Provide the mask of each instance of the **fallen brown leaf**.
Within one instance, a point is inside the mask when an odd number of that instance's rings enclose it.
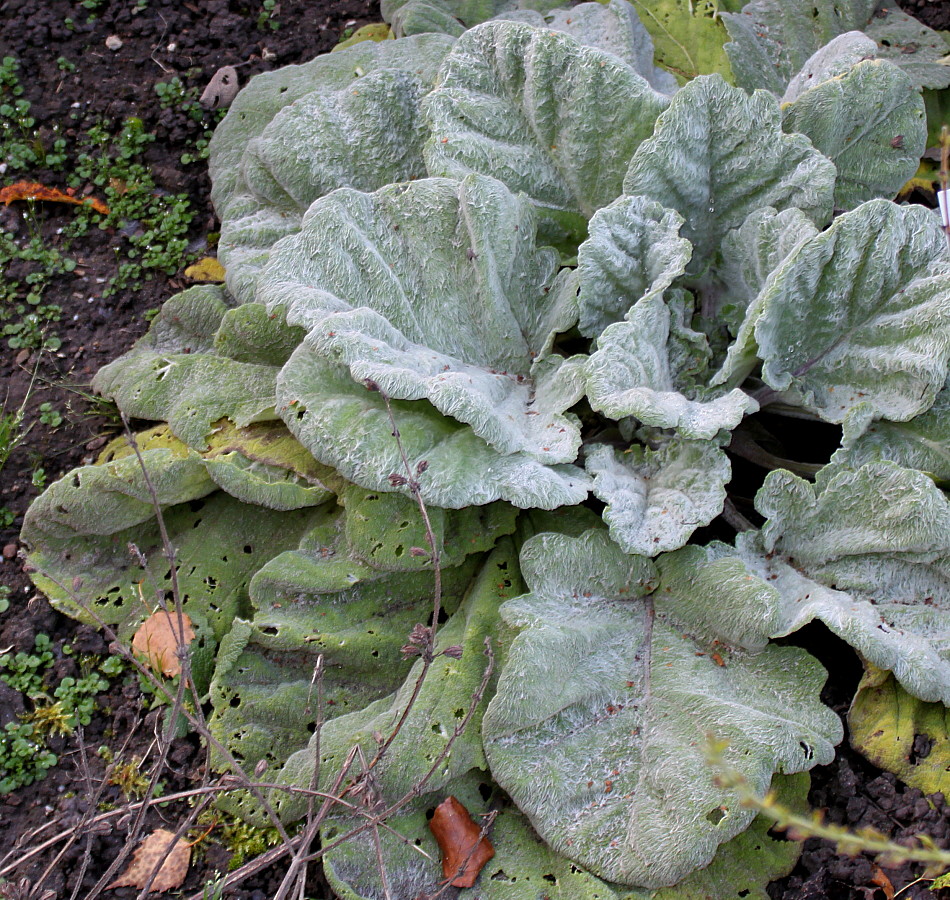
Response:
[[[157,829],[147,836],[134,853],[131,861],[123,874],[110,884],[107,889],[126,886],[142,889],[159,861],[175,838],[174,832],[163,829]],[[179,837],[168,854],[151,884],[150,892],[160,893],[180,887],[186,877],[190,861],[191,845]]]
[[[879,866],[875,865],[872,870],[872,876],[871,883],[876,885],[882,889],[885,895],[886,900],[894,900],[895,896],[895,890],[891,881],[887,875]]]
[[[236,69],[229,65],[218,69],[215,73],[199,99],[199,103],[204,107],[210,109],[223,108],[229,106],[236,96],[239,90],[239,81]]]
[[[190,618],[182,612],[183,640],[179,641],[178,616],[174,610],[158,610],[154,611],[142,624],[132,639],[132,647],[135,652],[146,659],[153,669],[160,671],[167,677],[173,677],[181,673],[181,662],[178,656],[178,643],[188,644],[194,639],[195,635]]]
[[[61,202],[79,205],[87,205],[103,214],[108,214],[109,210],[105,203],[95,198],[77,198],[68,193],[33,182],[20,181],[0,189],[0,201],[7,205],[18,200],[37,200],[45,202]]]
[[[481,829],[472,819],[465,806],[453,796],[450,796],[437,807],[428,825],[438,844],[443,857],[443,876],[451,881],[452,886],[465,888],[473,886],[482,868],[496,854],[489,840],[481,835]]]

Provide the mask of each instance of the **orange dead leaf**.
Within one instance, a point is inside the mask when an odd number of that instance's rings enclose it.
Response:
[[[454,796],[450,796],[437,807],[428,825],[438,844],[443,858],[443,874],[446,879],[451,879],[452,886],[465,888],[472,887],[482,868],[496,853],[487,837],[482,837],[480,828],[472,819],[466,808]]]
[[[175,889],[181,886],[187,873],[190,862],[191,845],[183,839],[174,840],[174,833],[165,829],[157,829],[147,836],[136,850],[125,872],[109,885],[108,889],[125,886],[143,889],[159,860],[164,856],[170,844],[174,841],[174,845],[162,864],[150,888],[150,892],[159,893]]]
[[[0,201],[7,205],[18,200],[37,200],[45,202],[62,202],[77,205],[87,205],[104,215],[109,213],[109,209],[102,201],[95,198],[76,198],[68,193],[33,182],[20,181],[0,189]]]
[[[141,624],[133,639],[132,647],[135,652],[146,659],[153,669],[161,671],[166,677],[173,677],[181,673],[181,664],[177,650],[179,643],[188,644],[196,637],[190,618],[182,612],[183,640],[179,642],[178,615],[173,609],[167,611],[158,609]]]
[[[894,886],[889,878],[879,866],[875,865],[872,870],[873,873],[871,883],[876,885],[882,889],[885,895],[886,900],[894,900],[895,894]]]

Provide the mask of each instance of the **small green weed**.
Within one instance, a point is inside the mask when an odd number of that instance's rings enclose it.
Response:
[[[189,260],[187,232],[194,215],[186,194],[167,196],[158,192],[148,168],[142,161],[142,155],[155,138],[146,132],[141,119],[131,118],[126,121],[115,136],[103,125],[91,127],[85,137],[85,148],[77,158],[71,183],[74,187],[91,182],[103,195],[111,212],[103,217],[87,207],[81,208],[66,232],[69,237],[81,237],[95,220],[101,230],[112,229],[125,237],[116,248],[117,271],[102,295],[107,297],[127,288],[136,288],[158,271],[171,275]]]
[[[24,90],[19,80],[19,62],[16,58],[8,56],[0,60],[0,157],[5,167],[3,171],[19,171],[39,166],[54,169],[60,169],[66,161],[66,140],[56,135],[48,149],[35,131],[35,120],[30,114],[31,104],[22,97]]]
[[[0,733],[0,795],[9,793],[20,787],[29,785],[45,776],[46,772],[56,764],[58,760],[56,755],[46,748],[42,740],[37,738],[34,726],[24,722],[9,722]]]
[[[12,589],[7,585],[0,585],[0,613],[6,612],[9,608],[10,604],[10,597],[12,593]],[[0,509],[0,524],[2,524],[2,515],[4,511],[9,512],[5,507]]]
[[[277,31],[280,27],[280,23],[277,19],[278,9],[278,5],[277,0],[262,0],[262,8],[258,15],[257,24],[258,31]]]
[[[40,403],[39,410],[39,421],[48,427],[55,428],[62,424],[63,420],[62,415],[48,402]]]
[[[45,745],[47,737],[71,734],[78,725],[89,725],[96,708],[95,697],[109,688],[109,679],[124,672],[124,661],[112,658],[86,657],[79,659],[80,673],[78,677],[64,676],[55,687],[46,685],[47,677],[54,660],[52,645],[48,635],[40,634],[35,637],[33,653],[0,654],[0,680],[27,697],[33,705],[33,711],[24,715],[20,723],[10,723],[0,733],[0,795],[43,778],[47,770],[57,763],[57,757]],[[62,650],[68,655],[68,646]]]

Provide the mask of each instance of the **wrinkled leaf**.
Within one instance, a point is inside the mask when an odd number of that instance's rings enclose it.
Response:
[[[652,133],[654,122],[669,101],[615,55],[581,45],[566,35],[511,22],[492,22],[465,32],[447,57],[437,87],[422,104],[433,135],[425,149],[429,174],[461,177],[473,171],[501,179],[513,192],[525,192],[552,224],[552,236],[582,230],[585,219],[619,195],[626,166],[636,147]]]
[[[609,325],[622,319],[639,300],[659,296],[684,272],[692,251],[690,243],[678,235],[684,221],[677,213],[645,198],[624,196],[596,213],[589,224],[589,238],[578,248],[579,306],[579,329],[585,336],[596,337]]]
[[[649,32],[641,22],[633,5],[625,0],[609,0],[609,3],[593,2],[582,3],[566,9],[558,9],[543,17],[539,15],[539,25],[568,34],[580,43],[613,53],[646,79],[654,89],[664,94],[673,94],[679,88],[676,79],[670,72],[654,66],[654,44]]]
[[[761,314],[754,321],[763,381],[778,391],[794,388],[827,421],[844,423],[846,437],[859,435],[872,418],[907,421],[929,408],[946,379],[950,348],[950,265],[945,238],[933,213],[920,207],[900,207],[883,200],[873,200],[836,219],[831,228],[800,245],[772,278],[756,302]]]
[[[414,133],[415,107],[385,105],[396,97],[408,98],[414,92],[413,80],[430,85],[453,40],[441,35],[425,35],[400,41],[364,41],[339,53],[325,54],[302,66],[289,66],[254,77],[236,99],[224,121],[216,129],[210,145],[209,169],[212,179],[212,199],[223,226],[218,253],[227,270],[228,288],[241,303],[253,300],[257,275],[267,259],[268,250],[278,239],[297,232],[306,200],[338,186],[333,178],[360,179],[359,186],[375,188],[385,184],[388,175],[406,171],[414,144],[402,146],[397,139]],[[279,132],[286,138],[303,135],[307,156],[299,166],[281,153],[275,178],[266,167],[273,154],[268,150],[269,136]],[[299,102],[323,117],[302,119],[292,108]],[[371,75],[372,90],[361,92],[361,80]],[[352,120],[358,110],[367,113],[366,123]],[[425,174],[420,162],[409,174]],[[398,127],[392,134],[386,132],[387,123]],[[313,154],[313,147],[323,147],[323,154]],[[243,160],[246,150],[250,154],[246,170]]]
[[[838,172],[835,188],[835,206],[839,209],[852,209],[861,203],[879,197],[893,197],[905,182],[913,176],[926,145],[926,123],[923,100],[909,77],[890,62],[870,60],[858,64],[842,75],[823,82],[804,92],[792,103],[783,107],[782,120],[784,131],[801,133],[808,137],[819,151],[834,162]]]
[[[467,427],[449,419],[428,404],[394,400],[390,404],[412,472],[416,472],[424,462],[423,471],[416,477],[423,500],[430,505],[452,508],[486,504],[501,499],[521,508],[538,507],[548,509],[578,503],[588,495],[589,478],[575,465],[545,465],[524,454],[501,455]],[[354,382],[347,369],[327,363],[304,346],[297,350],[282,371],[278,383],[278,398],[289,429],[318,460],[337,469],[346,479],[370,489],[387,491],[407,489],[393,485],[390,474],[403,475],[403,460],[393,436],[389,411],[380,394]]]
[[[947,45],[939,34],[906,14],[895,5],[884,7],[872,0],[755,0],[743,7],[741,14],[726,13],[722,16],[732,42],[725,45],[737,83],[747,89],[764,88],[781,97],[792,78],[811,62],[812,56],[835,38],[849,32],[862,31],[877,44],[877,54],[899,65],[917,86],[940,88],[950,85],[950,70],[937,61],[947,54]]]
[[[945,491],[950,485],[950,389],[945,383],[929,410],[906,422],[875,421],[870,424],[866,431],[835,454],[833,460],[856,469],[868,462],[893,461],[907,468],[920,470],[930,475]]]
[[[721,512],[726,495],[725,486],[731,476],[731,467],[725,454],[712,442],[674,441],[655,451],[634,445],[623,452],[602,444],[588,448],[586,468],[594,476],[593,493],[607,504],[603,517],[609,528],[611,536],[626,552],[650,556],[682,547],[696,529],[708,524]]]
[[[259,421],[275,419],[274,400],[278,360],[244,362],[213,352],[214,335],[229,312],[222,289],[212,284],[194,287],[173,297],[165,304],[146,335],[128,352],[99,371],[93,381],[94,389],[111,398],[127,416],[154,421],[167,421],[174,434],[194,449],[204,449],[213,424],[225,417],[240,427]],[[265,319],[258,323],[257,336],[264,343],[273,340],[272,332],[282,329],[280,322]],[[253,347],[254,334],[244,336]]]
[[[623,183],[624,194],[641,194],[679,212],[685,220],[681,233],[694,245],[690,271],[700,272],[730,229],[740,226],[749,214],[766,205],[776,209],[799,208],[819,226],[830,218],[836,168],[802,136],[783,134],[778,102],[763,91],[750,96],[726,84],[720,76],[700,76],[676,93],[668,110],[659,117],[653,137],[643,143],[633,157]]]
[[[485,768],[480,728],[488,696],[475,707],[465,730],[454,736],[465,720],[489,662],[485,652],[485,639],[490,636],[496,659],[508,645],[497,613],[500,603],[522,590],[513,542],[504,538],[476,575],[456,612],[438,631],[436,653],[450,647],[461,647],[461,654],[437,656],[409,712],[382,760],[373,768],[375,782],[384,801],[395,802],[429,773],[428,790],[439,790],[474,766]],[[378,735],[388,738],[400,720],[415,689],[423,663],[418,659],[398,690],[359,711],[327,721],[320,733],[320,785],[328,789],[355,743],[361,746],[366,759],[372,758],[378,746]],[[315,744],[313,740],[306,749],[291,756],[279,774],[282,783],[307,787],[314,769]],[[277,791],[272,799],[283,818],[293,821],[306,813],[305,799]]]
[[[663,584],[647,599],[642,598],[655,586],[648,561],[628,555],[593,531],[578,540],[545,534],[526,542],[521,555],[522,570],[532,592],[507,603],[502,610],[506,623],[519,629],[482,727],[492,774],[551,847],[609,880],[650,887],[670,885],[712,860],[719,845],[747,828],[754,817],[729,790],[716,786],[701,748],[709,733],[728,740],[727,763],[742,772],[758,792],[766,789],[774,771],[797,772],[833,757],[833,745],[841,738],[840,723],[818,700],[825,673],[812,657],[795,648],[770,645],[757,654],[744,652],[719,629],[724,604],[738,616],[730,631],[760,631],[759,609],[728,595],[728,586],[713,581],[707,595],[680,594],[674,584]],[[691,610],[689,626],[678,617],[681,609]],[[773,717],[776,708],[784,710],[780,722]]]
[[[588,362],[588,396],[592,407],[615,419],[631,416],[650,426],[675,429],[682,437],[712,439],[721,429],[732,430],[746,414],[757,410],[756,402],[740,390],[718,391],[706,396],[690,375],[691,371],[701,371],[705,362],[704,343],[697,345],[698,335],[681,322],[662,299],[654,295],[641,301],[627,314],[627,320],[610,326],[598,337],[598,346]]]

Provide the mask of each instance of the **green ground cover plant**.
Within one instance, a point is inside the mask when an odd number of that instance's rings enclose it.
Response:
[[[109,688],[109,679],[122,673],[125,664],[118,658],[99,659],[91,658],[81,660],[79,677],[65,676],[55,684],[48,683],[48,673],[54,661],[50,638],[44,634],[37,634],[33,653],[0,654],[0,680],[24,696],[31,707],[18,721],[8,722],[0,733],[0,794],[5,794],[43,778],[48,770],[57,764],[59,757],[46,745],[51,736],[72,734],[79,725],[89,725],[96,708],[96,696]]]
[[[950,360],[950,249],[936,212],[891,201],[916,170],[928,136],[922,88],[941,84],[936,39],[895,11],[878,17],[872,4],[751,4],[727,16],[719,42],[731,71],[687,77],[656,66],[651,35],[625,0],[557,9],[552,4],[416,0],[383,4],[398,40],[371,41],[251,80],[213,136],[210,161],[227,284],[195,287],[168,300],[141,342],[98,374],[94,385],[130,419],[155,424],[51,485],[26,515],[23,532],[36,583],[59,609],[130,638],[157,604],[179,601],[195,632],[189,658],[197,694],[210,702],[215,764],[268,773],[267,806],[249,792],[227,792],[219,805],[251,822],[319,823],[325,876],[341,898],[416,898],[442,878],[425,812],[450,793],[475,814],[493,813],[495,857],[466,897],[675,898],[757,896],[795,862],[796,845],[774,839],[737,787],[801,808],[811,767],[832,760],[843,724],[819,697],[827,673],[810,652],[781,640],[818,620],[919,702],[950,704],[950,656],[945,640],[950,564],[948,371]],[[821,460],[780,456],[769,428],[782,417],[804,423],[836,444]],[[733,479],[736,460],[761,466],[754,502]],[[906,54],[879,53],[880,30],[916,46]],[[705,752],[713,738],[734,780],[717,778]],[[314,821],[312,788],[342,800]]]

